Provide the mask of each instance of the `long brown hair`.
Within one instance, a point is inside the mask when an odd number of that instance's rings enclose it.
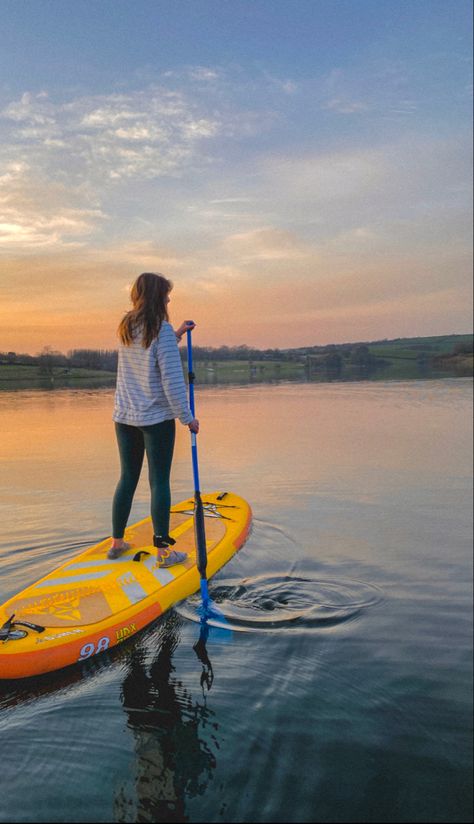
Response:
[[[132,309],[126,313],[118,328],[118,334],[123,344],[129,346],[134,340],[136,334],[140,332],[142,337],[142,346],[147,349],[157,336],[163,320],[169,321],[167,306],[167,297],[173,286],[172,282],[160,274],[150,273],[142,273],[135,282],[131,290]]]

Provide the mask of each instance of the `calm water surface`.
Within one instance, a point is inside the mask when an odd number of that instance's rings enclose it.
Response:
[[[0,723],[2,762],[0,820],[11,822],[179,821],[202,822],[463,822],[471,820],[471,499],[471,380],[197,388],[202,489],[233,490],[249,500],[254,510],[253,532],[244,548],[209,585],[234,631],[211,628],[204,648],[193,599],[117,649],[57,674],[0,685]],[[110,501],[117,479],[118,463],[111,420],[112,390],[9,391],[0,395],[1,601],[110,532]],[[173,472],[173,501],[193,494],[187,429],[180,427]],[[149,514],[145,471],[132,512],[133,521]]]

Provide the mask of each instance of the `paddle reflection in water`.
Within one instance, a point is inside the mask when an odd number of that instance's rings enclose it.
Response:
[[[174,675],[173,655],[179,643],[179,617],[172,615],[166,621],[159,639],[159,649],[149,664],[143,649],[137,643],[131,654],[129,668],[122,687],[122,699],[128,725],[134,734],[136,759],[130,771],[130,778],[117,791],[114,802],[114,820],[118,822],[152,821],[186,822],[186,800],[204,793],[216,766],[215,750],[219,747],[215,736],[218,729],[213,712],[206,706],[206,691],[212,686],[213,674],[206,648],[207,632],[204,624],[194,650],[203,665],[201,680],[203,702],[193,701],[191,694]]]
[[[206,620],[202,620],[201,623],[199,639],[193,647],[194,650],[198,658],[202,664],[202,672],[200,681],[204,699],[206,696],[206,690],[209,691],[211,689],[214,678],[212,666],[208,656],[206,644],[209,634],[209,627]]]

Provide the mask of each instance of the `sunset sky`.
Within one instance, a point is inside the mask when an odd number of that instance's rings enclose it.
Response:
[[[72,348],[115,348],[117,323],[129,306],[129,287],[140,271],[160,271],[175,282],[170,315],[177,326],[186,317],[197,321],[195,344],[282,347],[472,331],[471,217],[471,3],[464,0],[113,0],[0,0],[0,351],[39,352],[46,344],[65,352]]]

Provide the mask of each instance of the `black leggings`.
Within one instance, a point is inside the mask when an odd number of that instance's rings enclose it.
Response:
[[[151,495],[151,514],[155,535],[167,536],[169,531],[171,497],[170,486],[170,473],[175,441],[175,420],[171,419],[154,425],[138,427],[115,422],[115,427],[121,463],[121,476],[114,495],[112,511],[113,537],[122,539],[131,509],[134,494],[140,477],[145,450],[147,457]]]

